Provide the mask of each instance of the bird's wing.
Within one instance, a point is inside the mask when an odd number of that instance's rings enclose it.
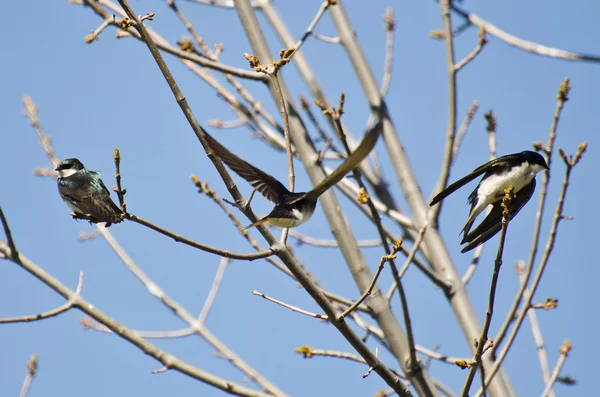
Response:
[[[502,227],[502,199],[494,204],[492,209],[483,221],[478,226],[465,236],[462,243],[469,243],[460,251],[463,253],[470,251],[488,240],[500,231]],[[517,193],[512,201],[512,209],[509,215],[509,219],[513,219],[529,200],[533,195],[536,185],[536,180],[532,179],[530,183],[524,187]]]
[[[83,178],[77,173],[68,178],[71,188],[59,183],[59,192],[62,197],[70,201],[81,211],[85,214],[88,214],[103,221],[115,223],[121,221],[122,212],[120,208],[113,202],[109,191],[100,178],[96,179],[101,189],[97,189],[97,186],[90,184],[88,178]],[[91,174],[95,171],[87,171]]]
[[[212,136],[205,132],[205,135],[209,144],[213,150],[221,159],[225,163],[236,173],[243,178],[268,200],[276,204],[280,203],[286,196],[290,194],[289,190],[282,184],[272,176],[253,166],[232,153],[212,137]]]
[[[315,200],[322,194],[338,182],[349,172],[358,166],[373,149],[382,131],[382,122],[379,122],[367,133],[359,145],[346,159],[342,164],[312,189],[304,195],[298,197],[290,203],[293,203],[303,199]]]
[[[499,157],[488,162],[480,166],[467,175],[451,184],[432,199],[430,206],[435,205],[454,192],[477,177],[489,171],[491,171],[495,168],[499,168],[504,167],[508,164],[513,164],[515,160],[519,159],[517,152],[516,154],[511,154]]]

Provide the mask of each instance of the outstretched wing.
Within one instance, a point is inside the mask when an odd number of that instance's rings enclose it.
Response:
[[[506,167],[506,166],[514,163],[519,160],[518,153],[498,157],[478,167],[469,174],[453,183],[434,197],[429,206],[433,206],[463,186],[479,176],[489,171],[492,171],[496,168]],[[471,198],[469,202],[472,202]]]
[[[95,178],[90,178],[80,171],[67,178],[63,178],[68,182],[58,184],[59,193],[64,199],[68,201],[81,212],[92,216],[102,221],[106,222],[115,223],[120,221],[122,217],[122,211],[112,200],[110,193],[100,178],[98,174],[93,171],[83,171],[99,177]]]
[[[312,189],[304,195],[296,198],[290,203],[293,203],[303,199],[311,200],[315,200],[322,194],[338,182],[349,172],[359,165],[373,149],[382,131],[382,122],[379,122],[367,133],[359,145],[346,159],[342,164]]]
[[[209,144],[213,150],[222,160],[226,164],[236,173],[243,178],[268,200],[276,204],[280,203],[286,195],[290,194],[289,190],[282,184],[272,176],[253,166],[232,153],[212,137],[212,136],[205,132],[206,137]]]
[[[463,253],[470,251],[490,239],[500,231],[502,227],[502,202],[501,200],[494,204],[492,209],[483,221],[478,226],[465,236],[462,243],[469,243],[460,251]],[[529,200],[533,195],[536,185],[536,180],[532,179],[530,183],[524,187],[517,193],[512,201],[512,209],[509,215],[510,219],[513,219]]]

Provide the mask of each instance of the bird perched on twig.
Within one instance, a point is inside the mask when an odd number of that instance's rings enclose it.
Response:
[[[86,218],[95,223],[100,222],[106,222],[106,227],[108,227],[113,223],[117,223],[123,220],[123,213],[119,207],[112,201],[109,190],[107,189],[102,180],[99,172],[87,170],[81,162],[75,158],[70,158],[62,161],[57,165],[56,170],[59,174],[58,183],[58,189],[61,197],[64,201],[74,212],[75,217],[80,216]]]
[[[506,188],[513,186],[515,196],[512,201],[512,208],[509,214],[511,220],[529,200],[534,193],[536,184],[535,178],[536,174],[549,168],[544,158],[538,153],[531,151],[524,151],[519,153],[506,155],[492,160],[482,165],[464,177],[453,183],[433,198],[430,204],[432,206],[438,203],[446,197],[477,177],[483,174],[483,177],[475,189],[469,196],[468,201],[471,205],[469,216],[462,230],[463,236],[461,244],[469,243],[460,251],[464,253],[471,250],[487,241],[501,230],[502,214],[502,199]],[[472,226],[477,216],[490,204],[494,207],[479,226],[471,231]]]

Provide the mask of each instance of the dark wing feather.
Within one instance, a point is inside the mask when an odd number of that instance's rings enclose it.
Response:
[[[268,200],[276,204],[280,203],[286,196],[290,194],[289,190],[282,184],[272,176],[253,166],[232,153],[207,133],[205,131],[205,135],[209,144],[213,150],[222,160],[226,164],[236,173],[243,178]]]
[[[494,204],[492,209],[483,221],[478,226],[465,236],[462,243],[467,242],[470,243],[462,249],[461,253],[467,252],[482,244],[498,233],[502,227],[502,202],[501,200]],[[536,185],[536,180],[532,178],[532,181],[517,193],[512,201],[512,210],[510,214],[510,219],[513,219],[529,200],[533,195]]]
[[[499,157],[488,162],[478,167],[469,174],[453,183],[434,197],[429,205],[432,206],[436,204],[457,190],[477,177],[496,168],[503,167],[516,162],[514,161],[520,160],[519,154],[515,153]],[[469,198],[472,203],[471,197],[473,193]]]
[[[112,200],[110,193],[96,172],[92,171],[79,171],[71,176],[63,179],[68,180],[69,187],[59,183],[58,188],[62,197],[70,201],[85,214],[88,214],[104,222],[115,223],[122,221],[122,211]],[[95,182],[89,184],[90,178],[84,175],[85,172],[97,175]],[[93,184],[98,183],[101,189],[97,189],[98,186]]]
[[[346,174],[358,166],[366,157],[374,147],[382,131],[382,123],[379,122],[367,133],[359,145],[346,159],[342,164],[318,184],[313,189],[302,196],[298,197],[290,203],[293,203],[305,199],[312,201],[316,200],[319,196],[341,180]]]

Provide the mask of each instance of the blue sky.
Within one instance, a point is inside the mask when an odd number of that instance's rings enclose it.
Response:
[[[77,157],[90,169],[102,171],[106,185],[114,185],[112,151],[119,146],[123,157],[122,170],[129,211],[198,241],[238,252],[252,251],[208,198],[198,195],[189,178],[191,173],[208,182],[222,198],[228,195],[192,132],[145,46],[133,39],[116,40],[112,27],[90,46],[82,39],[101,22],[90,10],[65,1],[7,2],[8,16],[0,27],[2,86],[0,93],[0,165],[4,171],[0,199],[20,251],[74,289],[80,269],[85,272],[83,297],[131,329],[168,330],[184,326],[131,275],[102,239],[78,243],[77,234],[95,229],[70,218],[52,180],[32,176],[32,169],[49,165],[36,135],[22,113],[22,95],[31,95],[40,109],[39,116],[60,158]],[[553,368],[565,337],[575,346],[562,372],[580,381],[572,390],[557,385],[556,393],[583,397],[595,390],[596,333],[600,332],[591,293],[600,274],[592,248],[596,243],[598,214],[593,201],[600,164],[596,155],[600,114],[596,109],[600,87],[597,64],[556,60],[525,53],[491,37],[487,48],[458,75],[458,122],[475,99],[481,103],[450,177],[455,180],[489,158],[483,114],[492,108],[498,120],[498,154],[530,149],[532,141],[546,141],[560,83],[568,76],[573,87],[560,121],[556,145],[571,154],[583,140],[589,143],[588,151],[573,173],[564,212],[575,219],[560,224],[557,243],[535,301],[558,298],[558,310],[537,313]],[[303,344],[325,349],[351,351],[349,344],[332,327],[251,296],[254,289],[309,310],[318,310],[309,296],[265,261],[231,263],[206,326],[227,345],[289,395],[371,395],[387,387],[377,376],[360,377],[367,369],[358,364],[329,358],[302,359],[292,349]],[[73,311],[43,322],[0,326],[0,394],[15,395],[20,390],[28,358],[36,351],[41,364],[30,395],[97,396],[222,395],[219,391],[177,373],[150,374],[161,365],[119,338],[80,329],[81,313]],[[387,105],[426,197],[430,195],[439,174],[447,121],[447,77],[444,44],[429,37],[429,32],[442,26],[437,2],[345,2],[345,6],[360,42],[379,81],[383,70],[385,35],[381,18],[389,5],[396,10],[394,69]],[[460,3],[463,7],[522,38],[573,51],[598,54],[597,2],[583,1],[568,3],[553,0],[544,2]],[[178,244],[136,224],[126,223],[110,228],[127,252],[168,294],[196,314],[201,308],[220,259]],[[410,269],[405,282],[418,343],[453,356],[468,356],[468,347],[444,297],[416,270]],[[311,39],[302,48],[331,100],[346,93],[345,121],[354,136],[359,138],[370,111],[342,48]],[[235,12],[179,1],[179,6],[209,44],[224,43],[223,63],[247,68],[242,52],[251,52]],[[10,262],[0,262],[0,318],[37,313],[62,304],[64,300]],[[528,256],[538,195],[510,226],[491,334],[496,332],[518,286],[513,263]],[[307,267],[328,289],[354,299],[359,294],[338,250],[301,247],[294,249]],[[206,127],[210,119],[232,120],[235,116],[213,91],[172,57],[166,59],[199,121]],[[538,395],[544,389],[528,322],[506,361],[506,369],[519,395]],[[248,386],[254,386],[197,336],[178,340],[158,340],[157,345],[203,369]],[[285,156],[251,139],[247,128],[220,131],[208,128],[232,150],[283,181],[286,177]],[[441,219],[441,230],[460,274],[465,270],[472,256],[460,254],[458,233],[467,214],[467,188],[447,199]],[[163,1],[131,2],[137,13],[156,12],[150,25],[171,42],[179,40],[185,31]],[[484,252],[482,263],[467,289],[481,320],[485,312],[496,238]],[[302,34],[321,3],[276,1],[276,6],[296,38]],[[452,366],[432,362],[430,372],[458,392],[467,374]],[[376,230],[338,193],[358,238],[376,238]],[[319,206],[313,219],[297,230],[315,237],[332,238]],[[554,209],[565,167],[555,156],[547,207]],[[457,60],[470,52],[477,43],[477,29],[469,29],[455,40]],[[292,65],[282,73],[294,96],[309,93]],[[256,82],[245,84],[275,117],[279,114],[266,89]],[[376,148],[392,192],[400,197],[400,190],[381,143]],[[283,47],[259,14],[274,55]],[[335,37],[334,28],[327,14],[315,31]],[[311,184],[298,164],[297,188],[306,191]],[[382,251],[365,249],[365,254],[374,270]],[[258,213],[268,212],[269,204],[260,197],[252,203]],[[551,212],[544,218],[543,245],[548,235]],[[382,352],[382,360],[396,368],[394,360]],[[386,273],[380,284],[385,291],[390,281]],[[238,183],[244,194],[250,193],[247,183]],[[397,301],[391,307],[401,317]]]

